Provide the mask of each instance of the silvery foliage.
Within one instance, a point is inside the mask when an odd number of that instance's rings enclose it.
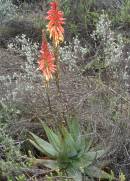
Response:
[[[7,136],[7,132],[5,128],[0,128],[0,151],[1,149],[0,156],[0,173],[1,171],[4,175],[6,172],[7,176],[12,170],[17,170],[24,167],[25,168],[26,166],[24,162],[21,162],[22,158],[23,158],[20,151],[20,145],[18,144],[16,145],[12,138],[8,135]],[[24,158],[26,158],[25,155]]]
[[[105,67],[112,66],[117,66],[117,62],[118,64],[122,59],[124,45],[122,35],[120,34],[116,35],[114,31],[111,30],[111,22],[108,17],[109,16],[103,13],[100,17],[99,20],[99,21],[96,26],[96,30],[93,32],[92,36],[95,40],[97,39],[101,40],[101,42],[103,45],[104,60],[104,65]]]
[[[126,52],[126,57],[124,57],[125,44],[124,44],[122,35],[121,34],[117,34],[113,31],[111,29],[111,22],[106,14],[102,14],[99,19],[99,22],[97,23],[96,30],[93,32],[92,37],[96,40],[97,38],[101,40],[101,42],[103,45],[103,55],[105,66],[106,67],[110,67],[113,71],[113,76],[115,76],[115,78],[119,78],[118,79],[122,84],[124,88],[124,85],[126,89],[130,91],[130,68],[129,70],[130,64],[130,52]]]
[[[81,65],[84,61],[85,54],[89,51],[88,50],[87,46],[83,47],[82,47],[79,39],[77,38],[79,37],[75,37],[75,39],[74,37],[72,43],[68,43],[68,45],[65,41],[65,44],[62,48],[61,46],[59,51],[60,55],[60,58],[61,62],[68,66],[68,69],[71,71],[75,71],[75,70],[79,71],[80,70],[80,66],[77,66],[80,64],[78,64],[80,61]]]
[[[127,58],[125,60],[125,68],[123,74],[123,78],[125,85],[125,87],[128,89],[126,90],[130,92],[130,52],[127,52]]]
[[[27,60],[25,64],[25,69],[23,66],[22,68],[26,71],[27,75],[27,77],[32,79],[32,78],[36,76],[34,76],[36,71],[37,71],[35,63],[35,61],[38,56],[38,52],[39,44],[37,43],[33,43],[28,37],[27,38],[25,34],[20,35],[22,36],[16,36],[13,42],[12,42],[8,44],[8,48],[13,50],[17,52],[21,55],[22,55],[26,56],[26,60]]]
[[[97,0],[95,1],[97,6],[97,7],[101,8],[105,7],[106,8],[120,8],[123,3],[124,0]]]
[[[15,102],[17,99],[17,101],[22,99],[26,94],[26,93],[30,95],[34,95],[36,85],[35,82],[36,82],[40,79],[42,79],[42,75],[41,74],[38,70],[36,62],[38,58],[38,51],[39,45],[38,43],[34,43],[28,38],[24,34],[20,36],[16,36],[16,37],[12,43],[11,41],[8,45],[8,49],[12,51],[12,50],[18,53],[23,56],[24,56],[23,62],[21,63],[20,70],[22,70],[21,73],[14,72],[12,76],[9,75],[5,76],[6,75],[0,76],[0,81],[2,81],[3,82],[7,92],[6,91],[6,96],[2,98],[2,101],[11,101],[11,100]]]
[[[17,7],[14,5],[13,4],[11,0],[0,0],[0,24],[4,23],[12,19],[13,19],[16,14],[17,10]]]
[[[39,82],[43,83],[43,76],[39,70],[38,71],[37,59],[38,61],[39,49],[39,44],[37,43],[33,43],[26,35],[22,34],[21,36],[16,36],[15,39],[8,43],[8,49],[17,53],[23,57],[24,55],[24,60],[21,64],[20,70],[21,69],[24,71],[20,73],[14,72],[12,77],[9,75],[5,76],[0,76],[0,81],[4,82],[7,92],[6,97],[2,97],[2,101],[22,101],[22,98],[26,96],[25,95],[26,93],[32,96],[31,102],[35,101],[33,102],[37,101],[35,100],[37,96],[35,96],[39,90],[40,89],[38,81]],[[78,61],[82,62],[84,60],[84,56],[87,51],[88,51],[87,47],[82,47],[77,37],[73,39],[73,42],[68,44],[66,43],[64,47],[60,47],[59,54],[60,52],[60,61],[66,65],[69,69],[70,70],[79,70],[79,66],[77,66]],[[42,94],[44,94],[43,88],[41,86],[42,90]],[[9,88],[13,87],[13,91]],[[50,45],[48,46],[52,48]]]

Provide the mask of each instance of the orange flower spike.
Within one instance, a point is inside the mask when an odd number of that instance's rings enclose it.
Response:
[[[64,21],[65,19],[63,17],[63,12],[61,11],[59,11],[58,6],[58,2],[51,2],[50,5],[51,9],[47,12],[48,16],[45,18],[49,20],[49,22],[47,26],[48,30],[50,33],[50,38],[53,38],[53,40],[56,46],[61,42],[63,42],[64,38],[63,33],[64,35],[64,30],[62,26],[62,25],[66,23]]]
[[[42,43],[40,52],[41,54],[39,60],[38,59],[39,68],[42,72],[45,77],[46,81],[48,81],[52,78],[52,74],[56,71],[56,65],[54,65],[55,58],[53,54],[49,49],[47,41],[45,36],[43,32],[42,41]]]

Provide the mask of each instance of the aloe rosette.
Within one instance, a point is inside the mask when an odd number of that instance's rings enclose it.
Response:
[[[48,142],[44,140],[32,133],[30,133],[31,138],[30,141],[33,145],[35,147],[44,155],[48,157],[48,159],[35,159],[34,161],[35,165],[40,164],[45,166],[51,169],[59,169],[76,180],[77,181],[81,181],[83,176],[88,180],[92,178],[100,178],[107,179],[111,178],[111,175],[107,173],[100,168],[96,166],[96,160],[103,156],[105,152],[104,150],[93,150],[93,148],[91,148],[92,143],[91,139],[87,138],[84,136],[80,134],[80,131],[78,122],[74,120],[72,120],[68,122],[68,129],[63,126],[61,127],[59,131],[57,131],[57,134],[44,123],[42,122],[43,127],[46,133],[48,140]]]

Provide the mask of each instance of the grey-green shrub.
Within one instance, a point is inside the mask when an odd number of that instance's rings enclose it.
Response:
[[[124,0],[124,2],[121,8],[120,17],[121,21],[124,23],[130,23],[130,1],[128,0]]]
[[[0,0],[0,24],[2,24],[14,18],[16,14],[17,9],[15,5],[13,5],[11,0]]]
[[[5,175],[7,176],[11,174],[11,172],[15,171],[20,169],[20,167],[24,167],[25,166],[24,162],[21,161],[22,156],[20,152],[20,148],[19,144],[17,145],[15,145],[15,143],[13,139],[9,136],[7,135],[6,130],[5,128],[0,128],[0,176]]]

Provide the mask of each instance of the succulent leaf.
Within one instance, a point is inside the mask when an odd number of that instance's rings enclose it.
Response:
[[[69,131],[71,134],[75,142],[76,141],[77,141],[80,135],[80,130],[78,122],[75,118],[72,118],[71,120],[67,122],[68,124]]]
[[[59,168],[58,163],[56,160],[52,160],[42,159],[35,159],[32,164],[36,166],[40,166],[38,165],[42,166],[52,169],[58,169]]]
[[[94,160],[99,158],[104,155],[105,151],[103,150],[99,150],[95,151],[89,151],[85,153],[85,156],[87,160],[91,160],[94,161]]]
[[[62,127],[61,134],[62,134],[61,137],[62,138],[61,143],[62,147],[61,148],[60,155],[64,155],[62,154],[66,155],[66,157],[70,158],[70,159],[75,156],[77,155],[77,151],[75,142],[73,138],[66,128]]]
[[[60,137],[59,139],[58,135],[55,134],[46,124],[42,122],[42,125],[45,131],[49,141],[53,146],[54,147],[56,151],[60,151],[61,147]]]
[[[91,166],[87,168],[85,173],[88,174],[86,175],[92,178],[106,179],[112,178],[110,177],[112,176],[99,168],[94,166]]]
[[[30,132],[30,134],[32,138],[32,139],[29,140],[34,146],[35,147],[40,151],[41,151],[41,153],[45,154],[50,157],[53,158],[55,158],[57,154],[57,152],[51,144],[45,141],[39,137],[34,134]]]
[[[67,171],[68,175],[74,179],[74,181],[82,181],[82,172],[81,174],[80,170],[71,169]]]

